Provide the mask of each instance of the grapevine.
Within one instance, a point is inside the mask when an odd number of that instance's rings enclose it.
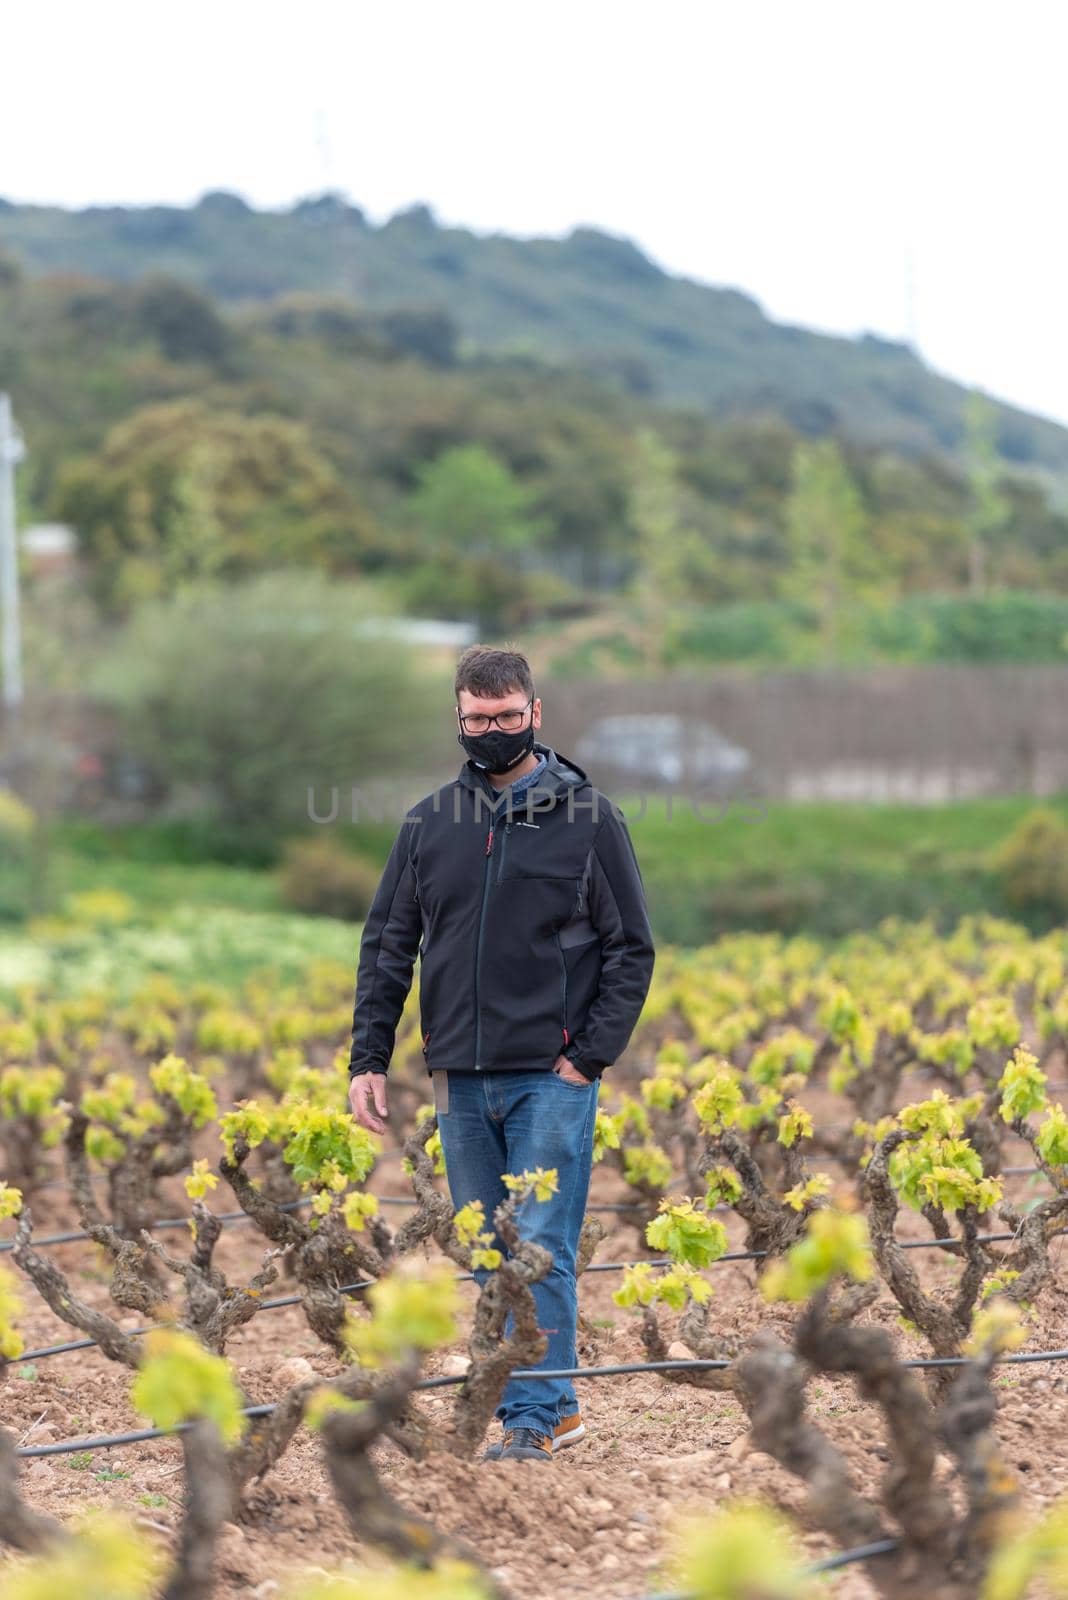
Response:
[[[947,1571],[947,1600],[1010,1600],[1055,1571],[1068,1529],[1057,1509],[1030,1520],[998,1434],[998,1373],[1063,1355],[1045,1334],[1060,1288],[1054,1240],[1068,1227],[1068,1124],[1063,1085],[1068,993],[1063,936],[1032,939],[1009,925],[975,917],[946,938],[899,924],[822,949],[812,941],[741,935],[703,951],[665,951],[629,1052],[603,1079],[593,1138],[597,1185],[635,1235],[637,1262],[598,1261],[606,1226],[589,1210],[579,1245],[580,1336],[594,1349],[603,1335],[582,1304],[594,1271],[621,1268],[612,1300],[647,1360],[580,1362],[574,1375],[688,1385],[702,1405],[732,1399],[747,1419],[747,1441],[802,1485],[806,1524],[864,1561],[877,1591],[896,1596],[919,1560]],[[409,1463],[449,1460],[472,1473],[509,1377],[539,1372],[546,1346],[531,1290],[553,1265],[525,1224],[558,1185],[554,1171],[501,1174],[509,1197],[491,1218],[476,1203],[454,1210],[426,1083],[414,988],[391,1068],[391,1125],[407,1195],[386,1194],[385,1143],[355,1124],[344,1103],[351,974],[323,963],[292,987],[261,977],[238,988],[155,979],[121,1003],[104,993],[56,1000],[27,989],[0,1016],[0,1136],[8,1159],[0,1215],[13,1269],[0,1268],[0,1365],[10,1386],[17,1366],[61,1324],[87,1336],[126,1375],[146,1444],[162,1429],[181,1440],[186,1482],[176,1550],[137,1557],[132,1528],[40,1519],[15,1493],[0,1516],[0,1539],[27,1553],[25,1582],[55,1583],[76,1559],[85,1580],[155,1595],[179,1572],[190,1593],[211,1594],[222,1525],[250,1526],[257,1497],[299,1437],[313,1439],[329,1488],[354,1534],[401,1564],[390,1574],[329,1573],[330,1592],[398,1584],[449,1600],[505,1592],[469,1539],[414,1513],[380,1474],[373,1446],[385,1440]],[[678,1532],[670,1582],[709,1596],[808,1595],[811,1564],[770,1508],[743,1501]],[[887,1469],[876,1497],[864,1491],[811,1400],[820,1377],[847,1382],[873,1408]],[[315,1357],[265,1400],[245,1366],[264,1310],[298,1306]],[[33,1213],[79,1223],[86,1241],[46,1253]],[[723,1326],[721,1286],[746,1273],[751,1310],[739,1325]],[[247,1224],[241,1250],[222,1241],[231,1194]],[[957,1500],[934,1491],[934,1460],[954,1463]],[[12,1482],[22,1449],[8,1430],[0,1441]],[[186,1211],[189,1225],[157,1238],[153,1226]],[[1014,1182],[1021,1147],[1035,1164],[1026,1187]],[[294,1596],[314,1595],[317,1579],[290,1584]],[[434,1372],[447,1353],[463,1371]]]

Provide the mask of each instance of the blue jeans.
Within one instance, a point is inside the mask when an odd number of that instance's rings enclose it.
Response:
[[[510,1195],[500,1176],[538,1167],[558,1169],[558,1192],[542,1202],[529,1195],[516,1210],[516,1224],[520,1239],[545,1245],[554,1259],[547,1277],[531,1285],[540,1329],[548,1335],[548,1348],[539,1366],[554,1369],[576,1366],[577,1287],[575,1273],[577,1247],[589,1190],[599,1079],[584,1086],[569,1083],[551,1069],[448,1073],[448,1109],[437,1114],[451,1202],[457,1208],[481,1199],[493,1246],[509,1254],[492,1226],[495,1208]],[[559,1420],[579,1409],[571,1379],[510,1379],[495,1414],[505,1428],[525,1425],[550,1436]],[[489,1269],[477,1268],[474,1275],[480,1285],[487,1280]],[[513,1332],[514,1320],[509,1311],[504,1336]]]

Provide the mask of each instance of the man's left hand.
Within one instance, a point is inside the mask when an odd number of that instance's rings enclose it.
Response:
[[[566,1056],[561,1055],[556,1058],[553,1069],[561,1077],[570,1082],[585,1086],[589,1084],[591,1080],[581,1073]]]

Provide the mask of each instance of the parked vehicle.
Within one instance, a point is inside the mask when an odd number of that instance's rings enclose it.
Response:
[[[613,780],[674,784],[691,783],[705,790],[724,792],[737,785],[749,772],[751,764],[750,752],[726,739],[708,722],[696,722],[673,713],[630,713],[605,716],[594,722],[575,744],[575,757],[586,768]]]

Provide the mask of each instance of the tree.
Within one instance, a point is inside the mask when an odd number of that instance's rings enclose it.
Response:
[[[137,318],[144,331],[154,338],[168,360],[178,362],[191,361],[216,365],[227,354],[231,337],[227,324],[210,298],[188,283],[162,275],[155,275],[143,281],[137,288],[135,302]]]
[[[797,444],[792,461],[792,479],[785,506],[786,528],[792,564],[781,585],[784,595],[812,606],[818,615],[821,657],[827,664],[839,661],[850,621],[858,605],[871,604],[887,597],[888,586],[870,535],[867,513],[859,491],[833,438]]]
[[[15,255],[5,249],[0,251],[0,290],[14,287],[21,283],[25,275],[21,263]]]
[[[547,522],[533,511],[534,494],[516,478],[507,465],[479,443],[451,447],[417,470],[417,487],[408,500],[409,511],[427,547],[428,560],[410,573],[404,593],[415,605],[426,603],[428,579],[431,594],[438,593],[451,605],[460,605],[476,617],[479,632],[492,632],[509,614],[512,601],[520,602],[527,587],[522,565],[524,554],[530,552],[547,531]]]
[[[997,446],[998,412],[990,398],[981,391],[972,391],[967,395],[964,405],[965,436],[964,453],[969,489],[969,503],[967,516],[969,589],[972,594],[984,594],[988,585],[988,555],[997,535],[1005,529],[1012,508],[999,489],[1001,461]]]
[[[698,496],[680,479],[678,458],[655,430],[642,428],[635,434],[629,472],[628,517],[636,533],[637,569],[629,590],[637,602],[641,618],[642,650],[647,671],[660,671],[670,662],[679,625],[674,608],[692,601],[708,583],[718,564],[718,554],[711,549],[706,530],[702,528]]]
[[[417,487],[409,501],[409,509],[421,531],[435,548],[477,556],[510,557],[535,543],[545,527],[532,511],[533,495],[497,457],[480,444],[467,444],[450,448],[417,470]]]
[[[235,578],[282,565],[320,565],[353,572],[372,539],[373,525],[367,512],[349,495],[329,461],[315,448],[304,426],[284,418],[217,411],[195,398],[144,407],[110,430],[99,453],[75,459],[61,471],[52,503],[56,517],[76,527],[90,566],[90,581],[99,600],[111,611],[126,612],[136,601],[170,595],[185,579]]]

